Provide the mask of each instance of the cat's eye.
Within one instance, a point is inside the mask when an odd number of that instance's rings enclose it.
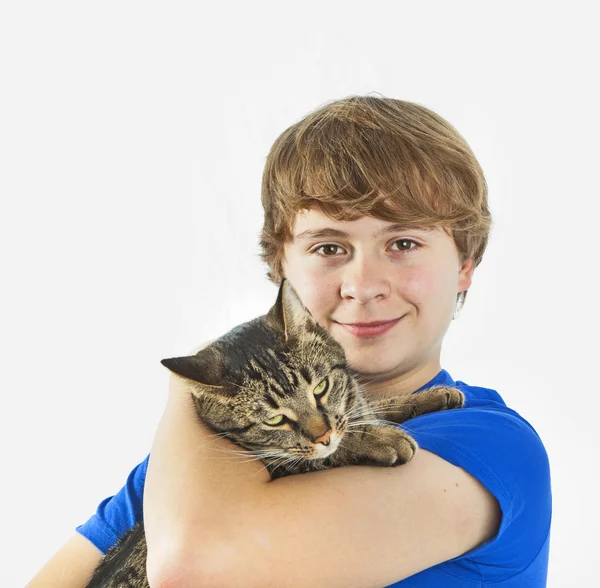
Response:
[[[269,419],[265,420],[265,423],[269,425],[274,426],[282,424],[282,423],[284,419],[284,415],[278,415]]]
[[[328,385],[328,380],[329,379],[325,378],[314,388],[313,392],[314,396],[319,397],[323,395],[327,392],[329,386]]]

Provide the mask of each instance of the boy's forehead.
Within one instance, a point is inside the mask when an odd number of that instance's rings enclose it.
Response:
[[[412,227],[406,223],[382,220],[369,215],[364,215],[350,221],[333,220],[316,207],[307,210],[303,210],[297,213],[291,228],[291,237],[294,242],[301,241],[317,237],[343,237],[352,234],[363,234],[375,237],[411,228],[429,231],[435,231],[436,227]]]

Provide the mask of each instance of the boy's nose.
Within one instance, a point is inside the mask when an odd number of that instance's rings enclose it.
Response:
[[[349,264],[347,271],[343,278],[340,293],[342,297],[346,299],[350,298],[356,300],[361,304],[365,305],[371,300],[377,298],[387,298],[391,292],[391,284],[388,277],[387,271],[388,267],[379,263],[380,262],[371,256],[369,259],[363,258],[355,260],[353,264]]]

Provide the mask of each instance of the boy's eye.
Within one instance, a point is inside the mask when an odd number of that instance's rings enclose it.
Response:
[[[316,248],[315,252],[319,252],[322,251],[325,256],[335,255],[336,251],[336,250],[341,249],[338,245],[330,244],[320,246],[317,250]]]
[[[317,397],[321,396],[325,394],[328,388],[328,380],[329,379],[325,378],[314,388],[313,393],[316,397]]]
[[[392,244],[399,244],[399,249],[401,250],[408,251],[414,248],[418,247],[418,244],[414,241],[410,239],[400,239],[396,241]],[[416,247],[411,247],[411,245],[413,245]]]
[[[278,425],[282,423],[284,419],[284,415],[278,415],[269,419],[265,420],[265,423],[272,426]]]

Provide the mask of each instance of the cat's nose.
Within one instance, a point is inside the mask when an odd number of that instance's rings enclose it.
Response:
[[[327,430],[324,434],[313,440],[314,444],[321,443],[327,447],[330,443],[330,438],[332,431],[331,429]]]

